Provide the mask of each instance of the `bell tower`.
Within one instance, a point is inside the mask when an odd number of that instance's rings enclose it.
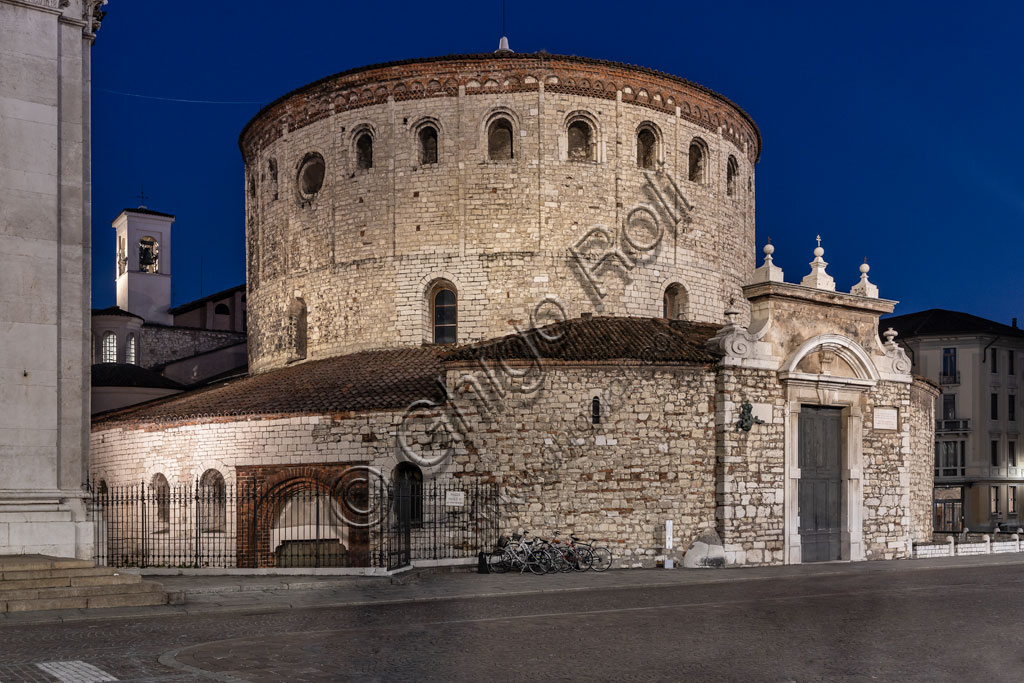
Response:
[[[151,210],[141,205],[138,209],[124,209],[112,224],[116,231],[116,299],[118,308],[143,317],[148,322],[169,325],[173,325],[173,318],[169,312],[171,297],[171,228],[176,216]]]

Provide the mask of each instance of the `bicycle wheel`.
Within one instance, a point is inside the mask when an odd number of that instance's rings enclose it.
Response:
[[[556,549],[560,561],[558,565],[559,572],[567,573],[572,571],[576,560],[572,552],[571,548],[565,547],[560,547]]]
[[[592,547],[593,558],[593,562],[591,567],[594,571],[601,572],[606,570],[612,566],[612,555],[609,549],[605,547]]]
[[[488,557],[488,566],[491,572],[496,573],[506,573],[511,567],[512,560],[510,553],[505,549],[494,549]]]
[[[582,572],[591,569],[594,563],[594,555],[591,548],[584,546],[577,546],[575,549],[578,559],[578,564],[575,569]]]
[[[527,566],[532,573],[539,575],[547,573],[551,570],[551,562],[549,556],[544,552],[540,550],[534,550],[529,555],[527,559]]]

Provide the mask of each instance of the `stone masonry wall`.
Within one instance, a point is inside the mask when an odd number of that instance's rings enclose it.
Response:
[[[618,566],[653,566],[656,556],[664,553],[664,521],[673,519],[675,555],[677,559],[701,531],[714,525],[714,458],[713,371],[700,367],[542,367],[541,388],[529,394],[510,389],[503,401],[486,402],[465,387],[487,385],[483,371],[448,372],[448,384],[456,405],[469,427],[454,460],[455,473],[492,476],[501,487],[503,530],[543,535],[572,532],[584,538],[594,537],[612,549]],[[602,403],[600,424],[592,424],[592,400],[597,395]]]
[[[912,458],[910,468],[911,527],[914,542],[924,542],[930,540],[933,534],[934,438],[935,419],[934,414],[936,401],[940,392],[932,383],[917,378],[911,386],[911,411],[908,417],[911,441]]]
[[[617,315],[661,316],[664,289],[679,282],[688,293],[684,316],[692,320],[718,322],[731,297],[745,303],[740,291],[754,264],[754,149],[735,134],[747,123],[703,120],[707,110],[640,86],[642,73],[598,91],[590,87],[563,88],[576,77],[555,61],[524,74],[521,60],[497,61],[487,76],[515,80],[522,88],[480,89],[475,70],[462,64],[426,63],[415,67],[425,82],[442,71],[453,84],[428,97],[372,95],[368,102],[322,102],[324,90],[292,96],[276,107],[286,112],[276,125],[264,113],[251,124],[262,132],[242,136],[246,163],[248,296],[250,367],[256,372],[284,365],[289,357],[283,322],[296,292],[308,306],[307,358],[314,359],[361,350],[431,342],[427,289],[440,278],[451,282],[459,292],[458,340],[466,342],[508,334],[510,320],[528,324],[532,308],[547,295],[560,299],[570,318],[594,309]],[[645,124],[657,133],[660,159],[680,190],[677,196],[665,174],[657,177],[658,190],[685,221],[677,227],[663,214],[659,219],[662,232],[655,240],[635,225],[633,238],[658,245],[631,271],[611,264],[598,275],[609,294],[595,299],[568,251],[593,228],[607,225],[615,234],[635,206],[659,204],[636,160],[637,130]],[[566,159],[566,123],[577,114],[588,117],[594,129],[594,161]],[[488,161],[486,129],[495,114],[509,117],[514,129],[514,158],[509,161]],[[299,196],[296,175],[303,158],[315,151],[327,161],[323,188],[312,199]],[[438,129],[438,163],[422,165],[418,157],[417,131],[426,122]],[[688,181],[689,145],[696,138],[708,148],[703,182]],[[356,168],[354,139],[365,130],[373,135],[373,168]],[[366,75],[366,92],[399,93],[393,72]],[[595,236],[579,250],[592,254],[591,267],[612,247]],[[726,190],[726,168],[731,156],[740,169],[731,197]],[[733,106],[704,93],[734,115]]]
[[[752,565],[781,564],[784,560],[785,433],[785,399],[775,372],[769,371],[724,367],[719,370],[716,383],[716,412],[720,417],[716,429],[717,487],[717,526],[724,545],[727,563]],[[748,433],[736,426],[741,404],[746,401],[767,406],[771,416],[764,415],[765,424],[755,424]]]
[[[911,480],[915,460],[922,455],[915,452],[912,437],[912,426],[917,424],[909,384],[890,382],[879,382],[869,394],[863,421],[863,538],[866,560],[910,558],[913,530],[911,499]],[[898,430],[878,430],[873,427],[875,408],[888,407],[899,409]],[[926,463],[930,463],[932,450],[930,446],[924,455]]]
[[[140,365],[150,368],[205,352],[246,341],[246,335],[242,333],[165,326],[145,325],[141,329],[140,349]]]

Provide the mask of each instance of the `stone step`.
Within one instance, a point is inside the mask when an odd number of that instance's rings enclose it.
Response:
[[[85,576],[108,575],[116,571],[109,567],[89,567],[85,568],[70,568],[35,570],[15,571],[7,571],[0,574],[0,586],[4,580],[28,580],[75,576]]]
[[[141,576],[137,574],[115,574],[109,569],[105,574],[79,576],[75,575],[51,577],[36,579],[10,580],[0,581],[0,600],[6,591],[42,588],[52,588],[78,586],[118,585],[132,584],[141,582]]]
[[[94,562],[87,560],[82,560],[71,558],[64,558],[42,555],[5,555],[0,557],[0,573],[20,571],[37,571],[55,569],[90,568],[95,566]]]
[[[0,601],[0,613],[8,612],[46,611],[52,609],[84,609],[110,607],[139,607],[147,605],[167,605],[168,597],[160,585],[154,582],[145,582],[129,586],[108,586],[71,589],[59,589],[78,593],[78,595],[42,595],[32,598]],[[106,589],[106,592],[92,593],[97,589]],[[122,589],[118,592],[110,591],[114,588]]]
[[[162,591],[162,587],[160,583],[149,581],[143,581],[138,583],[128,584],[114,584],[110,585],[28,589],[4,591],[0,596],[0,602],[5,601],[36,600],[41,599],[87,597],[104,595]],[[0,612],[4,611],[0,607]]]
[[[168,604],[170,598],[158,582],[143,581],[141,575],[121,572],[109,567],[96,567],[91,561],[35,555],[20,556],[0,556],[0,613],[35,611],[160,605]]]

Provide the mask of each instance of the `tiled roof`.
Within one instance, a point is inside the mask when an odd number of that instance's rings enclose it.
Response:
[[[495,360],[531,360],[537,357],[549,360],[571,362],[596,362],[621,360],[660,363],[708,363],[717,361],[717,357],[707,350],[705,344],[721,326],[700,323],[652,318],[620,317],[594,317],[588,319],[580,318],[557,323],[496,339],[456,348],[444,356],[445,361],[471,361],[480,358]]]
[[[92,365],[92,376],[91,385],[95,387],[138,387],[161,388],[184,390],[184,386],[151,370],[137,365],[124,363],[101,363]]]
[[[212,384],[169,398],[107,413],[92,420],[97,429],[114,424],[202,419],[223,416],[262,415],[312,415],[371,410],[404,409],[416,400],[427,399],[440,403],[445,398],[438,380],[442,375],[444,361],[472,361],[479,358],[534,359],[531,343],[543,359],[559,362],[581,362],[634,361],[638,363],[712,363],[718,358],[706,350],[705,343],[715,333],[719,326],[661,319],[600,317],[591,319],[576,319],[485,342],[455,348],[435,346],[364,352],[307,362],[260,374]]]
[[[247,284],[243,283],[242,284],[211,294],[189,302],[184,303],[169,309],[170,315],[177,315],[200,307],[208,302],[226,298],[233,296],[236,291],[240,291],[245,294]]]
[[[102,309],[92,309],[92,316],[118,316],[139,318],[145,320],[142,317],[119,308],[119,307],[115,305]]]
[[[94,426],[131,422],[167,421],[238,415],[295,415],[326,414],[361,410],[402,409],[418,399],[443,400],[443,395],[437,380],[442,372],[438,347],[363,352],[300,364],[235,380],[213,384],[179,395],[132,408],[106,413],[93,421]]]
[[[1020,337],[1024,338],[1024,330],[966,313],[941,309],[930,309],[924,311],[881,319],[879,325],[882,331],[892,326],[899,334],[900,338],[909,338],[927,335],[978,334]]]

